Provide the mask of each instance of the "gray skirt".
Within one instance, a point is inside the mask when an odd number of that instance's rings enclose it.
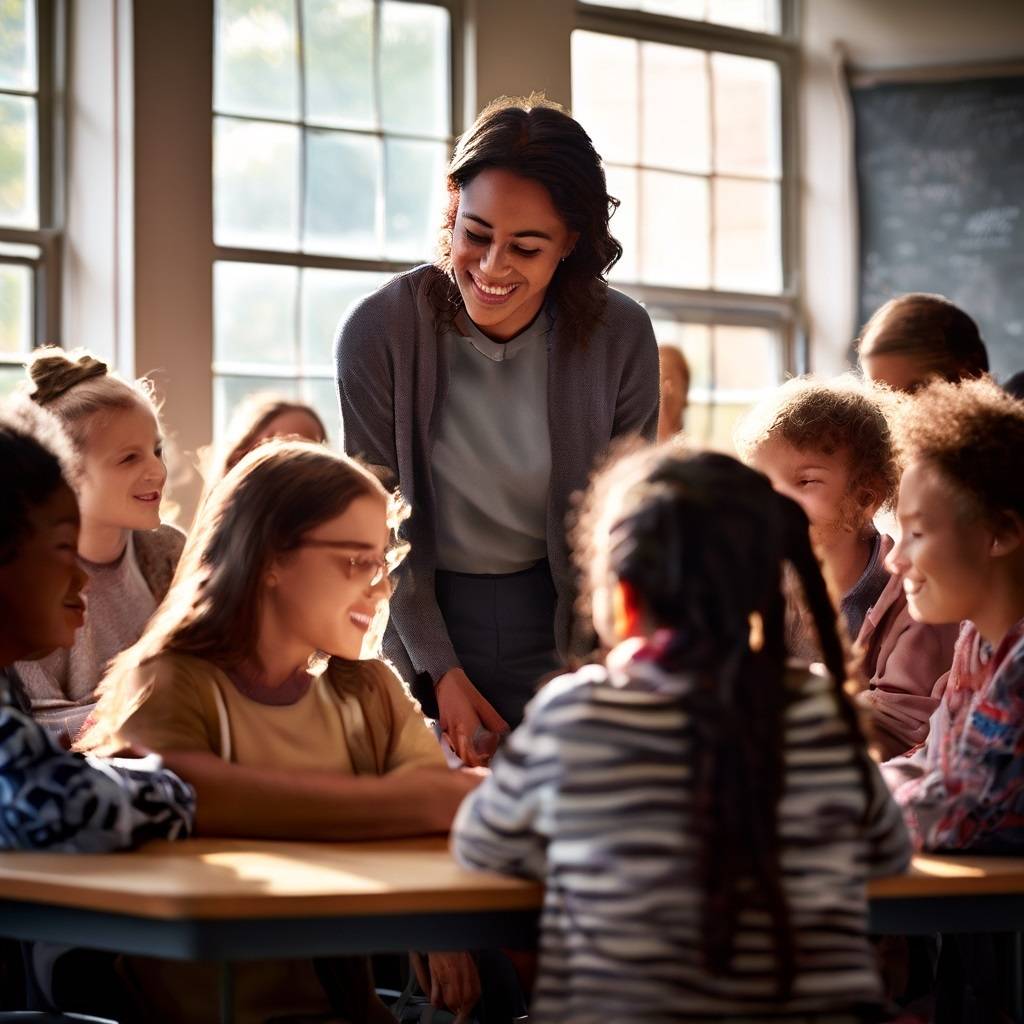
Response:
[[[543,560],[526,570],[509,574],[470,574],[437,570],[436,575],[437,600],[459,661],[470,680],[512,728],[521,722],[524,708],[542,681],[560,668],[554,636],[556,593],[547,561]]]

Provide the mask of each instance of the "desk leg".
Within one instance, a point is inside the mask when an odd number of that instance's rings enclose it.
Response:
[[[222,961],[220,972],[220,1018],[221,1024],[234,1024],[234,999],[233,966],[231,961]]]
[[[1010,955],[1011,959],[1010,968],[1010,1005],[1009,1009],[1013,1020],[1020,1024],[1024,1019],[1024,937],[1021,932],[1013,932],[1010,936]]]

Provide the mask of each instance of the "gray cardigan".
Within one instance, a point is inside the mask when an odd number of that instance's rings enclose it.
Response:
[[[428,264],[401,274],[352,308],[337,330],[335,355],[345,451],[377,468],[390,486],[397,486],[413,511],[406,530],[412,548],[391,601],[391,622],[383,649],[407,680],[426,674],[434,682],[459,663],[436,600],[434,501],[429,459],[448,385],[448,369],[424,286],[437,270]],[[656,433],[659,395],[658,353],[652,326],[646,311],[633,300],[609,288],[605,315],[585,348],[569,344],[559,332],[557,320],[549,337],[548,408],[552,468],[547,511],[547,555],[557,595],[555,634],[560,654],[568,654],[574,599],[574,583],[565,524],[573,493],[586,488],[590,474],[614,437],[637,434],[651,440]]]

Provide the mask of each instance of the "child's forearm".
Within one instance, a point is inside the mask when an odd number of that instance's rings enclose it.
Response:
[[[194,785],[197,793],[196,835],[263,838],[325,840],[348,840],[396,837],[447,832],[462,796],[479,780],[443,769],[413,770],[386,776],[349,776],[332,773],[294,772],[229,764],[212,754],[199,752],[164,753],[164,763]]]

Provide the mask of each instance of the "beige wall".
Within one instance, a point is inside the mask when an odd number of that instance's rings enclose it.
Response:
[[[810,340],[811,368],[829,374],[845,369],[847,350],[856,327],[856,263],[853,212],[851,129],[833,67],[833,46],[842,42],[850,65],[859,69],[899,68],[972,63],[1024,58],[1024,2],[1020,0],[843,0],[804,0],[802,7],[802,49],[804,57],[801,103],[804,312]]]

